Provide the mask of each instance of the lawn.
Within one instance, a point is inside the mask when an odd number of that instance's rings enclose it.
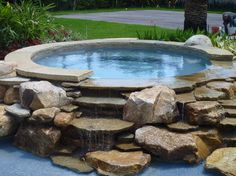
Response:
[[[81,10],[71,11],[73,10],[63,11],[52,12],[53,15],[62,15],[78,13],[91,13],[106,12],[110,12],[125,11],[129,11],[146,10],[156,10],[173,11],[184,11],[184,9],[182,8],[156,8],[149,7],[145,8],[117,8],[101,9],[95,9]],[[226,11],[224,10],[220,10],[221,9],[217,10],[209,10],[208,13],[216,13],[221,14]],[[235,13],[236,11],[236,10],[234,11]]]
[[[148,30],[153,29],[153,26],[138,25],[128,24],[117,23],[98,21],[87,20],[73,19],[56,19],[54,23],[59,24],[65,26],[65,28],[70,29],[76,32],[79,32],[84,37],[87,39],[109,38],[132,38],[132,37],[136,38],[137,36],[137,32],[142,33]],[[157,32],[160,31],[172,31],[174,30],[157,27],[156,28]]]

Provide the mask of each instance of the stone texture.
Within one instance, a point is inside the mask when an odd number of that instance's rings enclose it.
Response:
[[[172,131],[179,132],[183,132],[194,131],[198,129],[200,127],[196,125],[191,125],[187,123],[181,121],[176,123],[170,124],[167,125],[168,129],[170,129]]]
[[[222,140],[226,145],[228,147],[236,147],[236,131],[231,129],[231,127],[229,130],[225,130],[220,132],[220,135]]]
[[[46,81],[42,81],[36,82],[37,81],[33,82],[28,82],[20,84],[20,95],[21,103],[23,107],[28,107],[34,110],[40,109],[43,108],[60,107],[69,104],[69,100],[67,96],[66,97],[66,92],[61,88],[57,87]]]
[[[181,134],[167,131],[166,129],[163,129],[151,126],[146,126],[136,130],[135,135],[136,142],[140,145],[146,150],[159,157],[165,160],[173,161],[178,160],[189,160],[189,158],[193,158],[196,159],[197,145],[196,147],[195,141],[192,135],[190,134]]]
[[[185,106],[185,116],[190,124],[197,125],[213,125],[219,123],[224,117],[225,119],[225,112],[223,108],[218,102],[210,101],[197,101],[199,102],[190,103]]]
[[[227,118],[223,119],[220,123],[220,126],[223,128],[235,128],[236,130],[236,118]]]
[[[196,100],[195,96],[194,96],[193,92],[189,92],[189,93],[178,94],[176,95],[177,99],[177,102],[181,104],[187,104],[185,103],[195,102]]]
[[[61,134],[60,130],[56,129],[57,128],[51,127],[35,126],[27,124],[23,124],[18,130],[16,135],[15,136],[14,144],[18,147],[33,153],[40,156],[48,156],[53,153],[60,139],[61,135]]]
[[[55,116],[54,121],[55,126],[61,127],[65,127],[69,125],[70,125],[70,123],[74,118],[74,113],[69,113],[61,112],[59,113]]]
[[[82,95],[80,91],[69,91],[71,92],[66,92],[66,94],[68,97],[77,98],[81,97]]]
[[[21,83],[30,81],[30,79],[29,78],[19,77],[12,77],[8,78],[4,78],[0,79],[0,85],[4,85],[11,86],[22,84]]]
[[[61,111],[67,112],[71,112],[76,111],[79,107],[75,105],[71,104],[63,106],[59,109],[61,109]]]
[[[210,38],[208,36],[202,35],[195,35],[191,37],[185,42],[185,46],[191,46],[198,45],[202,46],[213,47],[213,45]]]
[[[236,118],[236,109],[233,109],[225,108],[225,111],[228,117]]]
[[[206,130],[192,132],[193,137],[194,135],[195,142],[197,146],[198,151],[197,153],[199,160],[205,160],[215,149],[222,148],[224,145],[217,130],[212,129],[214,130],[204,129]]]
[[[225,108],[236,109],[236,99],[231,99],[233,100],[219,100],[220,104]]]
[[[7,75],[13,72],[15,72],[15,69],[16,65],[17,64],[8,62],[0,61],[0,77]]]
[[[64,167],[79,173],[88,173],[93,171],[93,167],[92,169],[85,161],[82,161],[81,159],[71,156],[58,155],[54,156],[51,156],[51,161],[52,159],[53,164],[63,167]]]
[[[216,170],[226,176],[236,176],[236,148],[221,148],[223,149],[218,149],[213,152],[207,159],[205,164],[205,168],[208,169],[212,170]]]
[[[99,151],[88,153],[86,155],[86,161],[93,167],[97,170],[99,174],[106,175],[117,175],[121,176],[130,175],[136,175],[140,172],[146,167],[148,166],[151,160],[151,156],[142,152],[119,152],[114,150],[106,152],[100,151]]]
[[[0,85],[0,99],[4,99],[6,91],[7,91],[7,87],[5,86]]]
[[[10,106],[6,106],[5,110],[9,113],[13,115],[18,117],[23,120],[24,119],[31,116],[31,113],[29,109],[23,108],[20,104],[16,103],[17,104],[14,104]]]
[[[130,133],[126,133],[124,134],[120,134],[122,135],[118,136],[117,141],[123,143],[130,143],[134,141],[134,134]]]
[[[116,147],[118,150],[126,152],[131,151],[138,151],[142,150],[142,148],[134,143],[125,143],[121,144],[117,144]]]
[[[211,89],[218,90],[216,91],[221,91],[225,93],[227,98],[230,99],[234,97],[235,85],[235,84],[229,82],[219,81],[216,81],[208,83],[207,84],[206,86]]]
[[[5,94],[4,99],[4,103],[8,105],[9,105],[19,102],[19,88],[17,87],[12,87],[8,88]]]
[[[216,101],[222,99],[226,99],[227,97],[225,93],[223,92],[212,89],[210,89],[205,86],[197,88],[194,91],[194,93],[196,100],[201,101]]]
[[[33,112],[32,116],[28,119],[30,122],[39,123],[39,124],[42,123],[49,123],[53,121],[55,116],[56,116],[56,114],[60,112],[60,109],[55,107],[51,107],[53,108],[49,108],[39,109]]]
[[[0,138],[3,137],[13,135],[17,128],[19,123],[18,124],[18,120],[12,116],[8,114],[6,114],[5,107],[5,105],[0,105]]]
[[[145,89],[139,92],[135,92],[131,94],[124,108],[124,112],[123,119],[129,121],[134,122],[137,126],[146,124],[159,123],[171,123],[176,121],[179,113],[177,108],[176,101],[176,97],[175,92],[167,87],[163,86],[156,86],[154,87],[149,89]]]

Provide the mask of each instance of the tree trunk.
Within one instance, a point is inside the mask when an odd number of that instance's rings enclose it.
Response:
[[[185,15],[184,30],[192,29],[195,33],[199,28],[199,30],[203,30],[207,31],[207,14],[208,4],[208,0],[186,0],[185,3]]]

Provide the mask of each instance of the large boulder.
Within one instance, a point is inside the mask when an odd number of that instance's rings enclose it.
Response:
[[[15,75],[11,73],[15,73],[16,64],[15,63],[0,61],[0,78],[3,77],[10,75]]]
[[[165,86],[155,86],[155,87],[147,89],[145,89],[139,92],[135,92],[131,94],[124,108],[124,112],[123,119],[129,121],[134,122],[137,126],[146,124],[165,123],[171,123],[176,121],[179,113],[177,108],[176,101],[176,96],[174,91]]]
[[[197,125],[213,125],[218,124],[221,120],[225,118],[225,111],[223,107],[217,102],[211,101],[197,101],[199,102],[190,103],[185,106],[185,116],[190,124]]]
[[[17,128],[19,124],[19,121],[14,117],[9,114],[6,113],[5,109],[5,105],[0,105],[0,138],[3,137],[13,135]]]
[[[185,42],[185,46],[193,46],[198,45],[202,46],[213,47],[213,45],[210,38],[204,35],[195,35],[191,37]]]
[[[99,174],[104,175],[117,175],[121,176],[130,175],[136,175],[142,170],[149,165],[149,164],[151,160],[151,156],[142,152],[121,152],[113,150],[111,151],[99,151],[88,153],[86,155],[86,161],[93,167],[97,170]]]
[[[33,82],[28,82],[20,84],[20,97],[21,103],[23,107],[28,107],[34,110],[45,108],[56,107],[60,107],[69,104],[69,100],[70,100],[66,95],[66,93],[62,88],[54,86],[54,85],[47,81],[37,81]]]
[[[40,156],[48,156],[53,153],[59,141],[61,136],[61,131],[53,127],[35,126],[27,124],[22,124],[20,128],[18,130],[16,136],[15,134],[14,144],[20,148],[21,148],[28,151]]]
[[[205,164],[205,168],[207,169],[220,171],[219,172],[226,176],[236,176],[236,149],[235,147],[233,148],[223,148],[215,150],[207,159]]]
[[[197,159],[196,155],[197,149],[194,138],[190,133],[186,134],[176,133],[167,131],[166,129],[162,129],[157,127],[150,126],[146,126],[136,130],[135,134],[135,138],[136,142],[140,145],[146,150],[155,155],[165,160],[171,161],[180,160],[185,160],[189,161],[190,159],[193,160]]]

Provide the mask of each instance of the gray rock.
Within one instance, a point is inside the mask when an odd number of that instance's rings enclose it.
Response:
[[[60,107],[66,105],[70,103],[70,99],[66,96],[66,92],[61,88],[53,85],[50,82],[46,81],[41,81],[37,82],[28,82],[20,84],[20,98],[22,106],[25,107],[31,108],[33,110],[41,109],[43,108]]]
[[[8,62],[2,61],[0,61],[0,77],[10,74],[15,71],[16,64]]]
[[[28,82],[31,80],[29,78],[19,77],[13,77],[9,78],[4,78],[0,79],[0,85],[5,85],[9,86],[18,85],[24,82]]]
[[[185,46],[191,46],[198,45],[202,46],[213,47],[213,45],[210,38],[204,35],[195,35],[191,37],[185,42]]]
[[[163,86],[155,86],[155,87],[147,89],[145,89],[139,92],[135,92],[131,94],[124,108],[124,112],[123,119],[132,122],[134,122],[137,126],[146,124],[161,123],[172,123],[177,121],[177,116],[179,115],[176,103],[176,97],[175,92],[167,87]]]
[[[23,119],[31,116],[31,113],[29,109],[23,108],[20,104],[16,103],[17,104],[14,104],[10,106],[6,106],[5,110],[9,113],[13,115],[18,117],[23,120]]]

